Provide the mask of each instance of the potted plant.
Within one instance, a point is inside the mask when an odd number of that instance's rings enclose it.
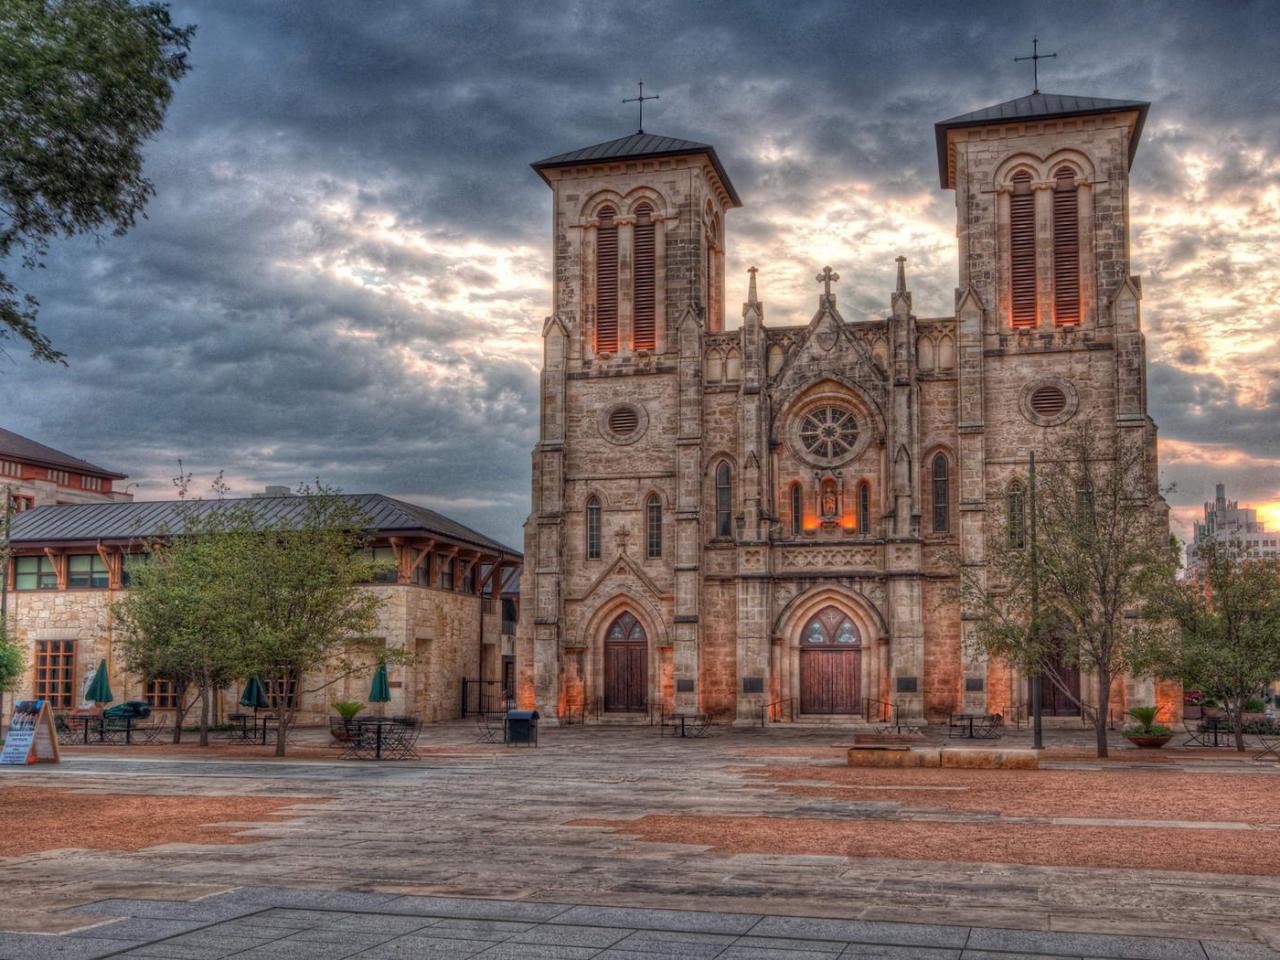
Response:
[[[1132,743],[1139,748],[1152,749],[1160,748],[1172,739],[1172,732],[1168,727],[1155,723],[1158,708],[1154,706],[1135,707],[1126,711],[1127,715],[1137,721],[1137,725],[1132,725],[1123,729],[1122,734]]]
[[[334,709],[338,712],[342,720],[342,731],[335,729],[331,731],[336,739],[343,740],[349,740],[351,735],[351,722],[355,717],[365,706],[364,702],[350,701],[338,701],[333,704]]]

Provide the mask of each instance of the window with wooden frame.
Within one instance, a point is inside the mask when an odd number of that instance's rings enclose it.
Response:
[[[732,483],[731,470],[727,461],[721,461],[715,472],[715,514],[716,518],[715,533],[716,537],[725,538],[732,536]]]
[[[655,227],[652,208],[645,202],[636,207],[636,220],[633,230],[633,348],[638,349],[653,350],[656,346],[656,268]]]
[[[1016,549],[1023,549],[1026,544],[1026,505],[1024,488],[1020,482],[1016,481],[1010,485],[1007,494],[1007,529],[1009,546]]]
[[[148,561],[150,555],[147,553],[127,553],[123,555],[121,565],[121,585],[125,588],[129,587],[131,583],[132,573],[131,568],[135,569]]]
[[[940,535],[949,532],[949,488],[949,464],[945,455],[939,452],[933,458],[931,468],[932,531]]]
[[[799,537],[803,531],[803,487],[798,481],[790,484],[789,495],[790,529],[792,537]]]
[[[68,556],[68,587],[83,589],[106,589],[109,584],[109,575],[106,562],[98,554],[84,554]]]
[[[50,468],[47,471],[48,479],[61,485],[69,485],[69,472]]]
[[[659,496],[655,493],[648,498],[646,508],[646,555],[648,559],[660,559],[663,553],[662,518],[662,504]]]
[[[286,681],[274,676],[268,683],[268,698],[272,708],[278,710],[284,708],[297,710],[299,703],[299,678],[291,675]]]
[[[15,590],[58,590],[57,570],[53,560],[46,556],[21,556],[14,558],[15,570]]]
[[[22,512],[26,510],[33,509],[35,505],[35,500],[33,496],[27,495],[15,494],[12,496],[13,512]]]
[[[587,559],[601,559],[601,527],[602,521],[601,504],[597,497],[593,496],[587,501],[585,513],[585,543]]]
[[[382,569],[373,575],[372,582],[394,583],[397,579],[397,562],[394,548],[390,546],[365,547],[364,554],[370,560],[381,565]]]
[[[1013,327],[1034,327],[1037,322],[1036,218],[1035,211],[1035,199],[1029,171],[1020,170],[1012,178],[1012,192],[1010,196],[1010,276],[1012,323]]]
[[[595,352],[600,353],[616,353],[618,349],[618,239],[615,212],[612,208],[606,207],[599,212],[596,236],[596,332]]]
[[[177,692],[171,681],[167,679],[157,677],[148,679],[145,690],[145,700],[154,710],[176,710],[179,706]]]
[[[868,481],[864,480],[858,484],[857,493],[857,526],[859,531],[866,535],[870,533],[870,486]]]
[[[452,591],[455,587],[455,557],[442,554],[438,556],[438,576],[437,585],[439,589]]]
[[[0,475],[19,477],[21,476],[21,464],[15,461],[0,459]]]
[[[35,698],[47,700],[54,710],[67,710],[75,706],[75,661],[76,641],[72,639],[42,640],[36,642],[34,672],[35,680],[33,693]]]
[[[81,475],[80,480],[81,489],[100,492],[103,488],[103,482],[102,478],[93,476]]]
[[[1079,225],[1078,208],[1078,192],[1074,169],[1065,165],[1058,168],[1054,174],[1053,215],[1054,321],[1058,326],[1080,323]]]

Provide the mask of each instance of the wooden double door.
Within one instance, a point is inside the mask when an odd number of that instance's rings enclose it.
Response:
[[[800,639],[800,713],[805,714],[857,714],[862,712],[861,697],[861,640],[851,620],[836,607],[826,607],[806,623]]]
[[[616,712],[643,712],[647,710],[648,672],[648,639],[643,627],[631,613],[624,613],[613,622],[606,634],[604,646],[604,710]]]
[[[1039,680],[1041,692],[1041,716],[1078,716],[1082,713],[1080,704],[1081,692],[1081,678],[1078,668],[1066,664],[1060,655],[1055,654],[1050,660],[1047,668],[1063,680],[1067,689],[1065,691],[1045,673],[1028,679],[1027,703],[1029,712],[1033,694],[1033,685]]]

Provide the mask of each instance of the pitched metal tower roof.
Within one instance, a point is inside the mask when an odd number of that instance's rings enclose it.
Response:
[[[546,183],[551,183],[543,171],[547,169],[619,160],[684,155],[707,154],[734,206],[741,206],[741,202],[713,147],[708,144],[640,132],[557,155],[536,162],[530,165]]]
[[[1092,114],[1137,111],[1138,115],[1129,147],[1129,161],[1131,165],[1150,105],[1150,102],[1054,94],[1035,93],[993,105],[935,123],[935,129],[941,185],[945,188],[950,188],[947,132],[953,129],[1015,122],[1033,119],[1049,119]]]

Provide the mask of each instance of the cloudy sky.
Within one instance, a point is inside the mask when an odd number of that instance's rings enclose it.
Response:
[[[1153,101],[1132,175],[1133,263],[1144,282],[1152,412],[1160,427],[1162,464],[1180,533],[1218,480],[1280,525],[1280,87],[1274,76],[1280,15],[1274,3],[1122,4],[997,4],[540,2],[536,4],[212,0],[174,5],[175,19],[198,24],[190,74],[180,83],[164,132],[147,147],[147,169],[158,190],[147,219],[126,237],[59,244],[46,271],[20,278],[43,302],[42,326],[69,356],[68,368],[38,365],[16,351],[0,362],[3,426],[132,476],[138,498],[168,497],[178,458],[204,483],[222,469],[237,493],[319,477],[348,491],[381,491],[432,506],[514,545],[527,509],[540,325],[549,308],[549,193],[528,162],[633,131],[635,79],[662,98],[646,107],[647,131],[714,143],[746,205],[728,218],[728,303],[744,300],[746,267],[756,263],[771,324],[804,323],[815,305],[814,271],[829,262],[841,273],[841,308],[853,318],[885,312],[896,254],[906,255],[918,314],[949,313],[957,276],[953,196],[938,189],[932,123],[1031,91],[1029,67],[1011,62],[1037,31],[1057,57],[1042,69],[1043,91]]]

